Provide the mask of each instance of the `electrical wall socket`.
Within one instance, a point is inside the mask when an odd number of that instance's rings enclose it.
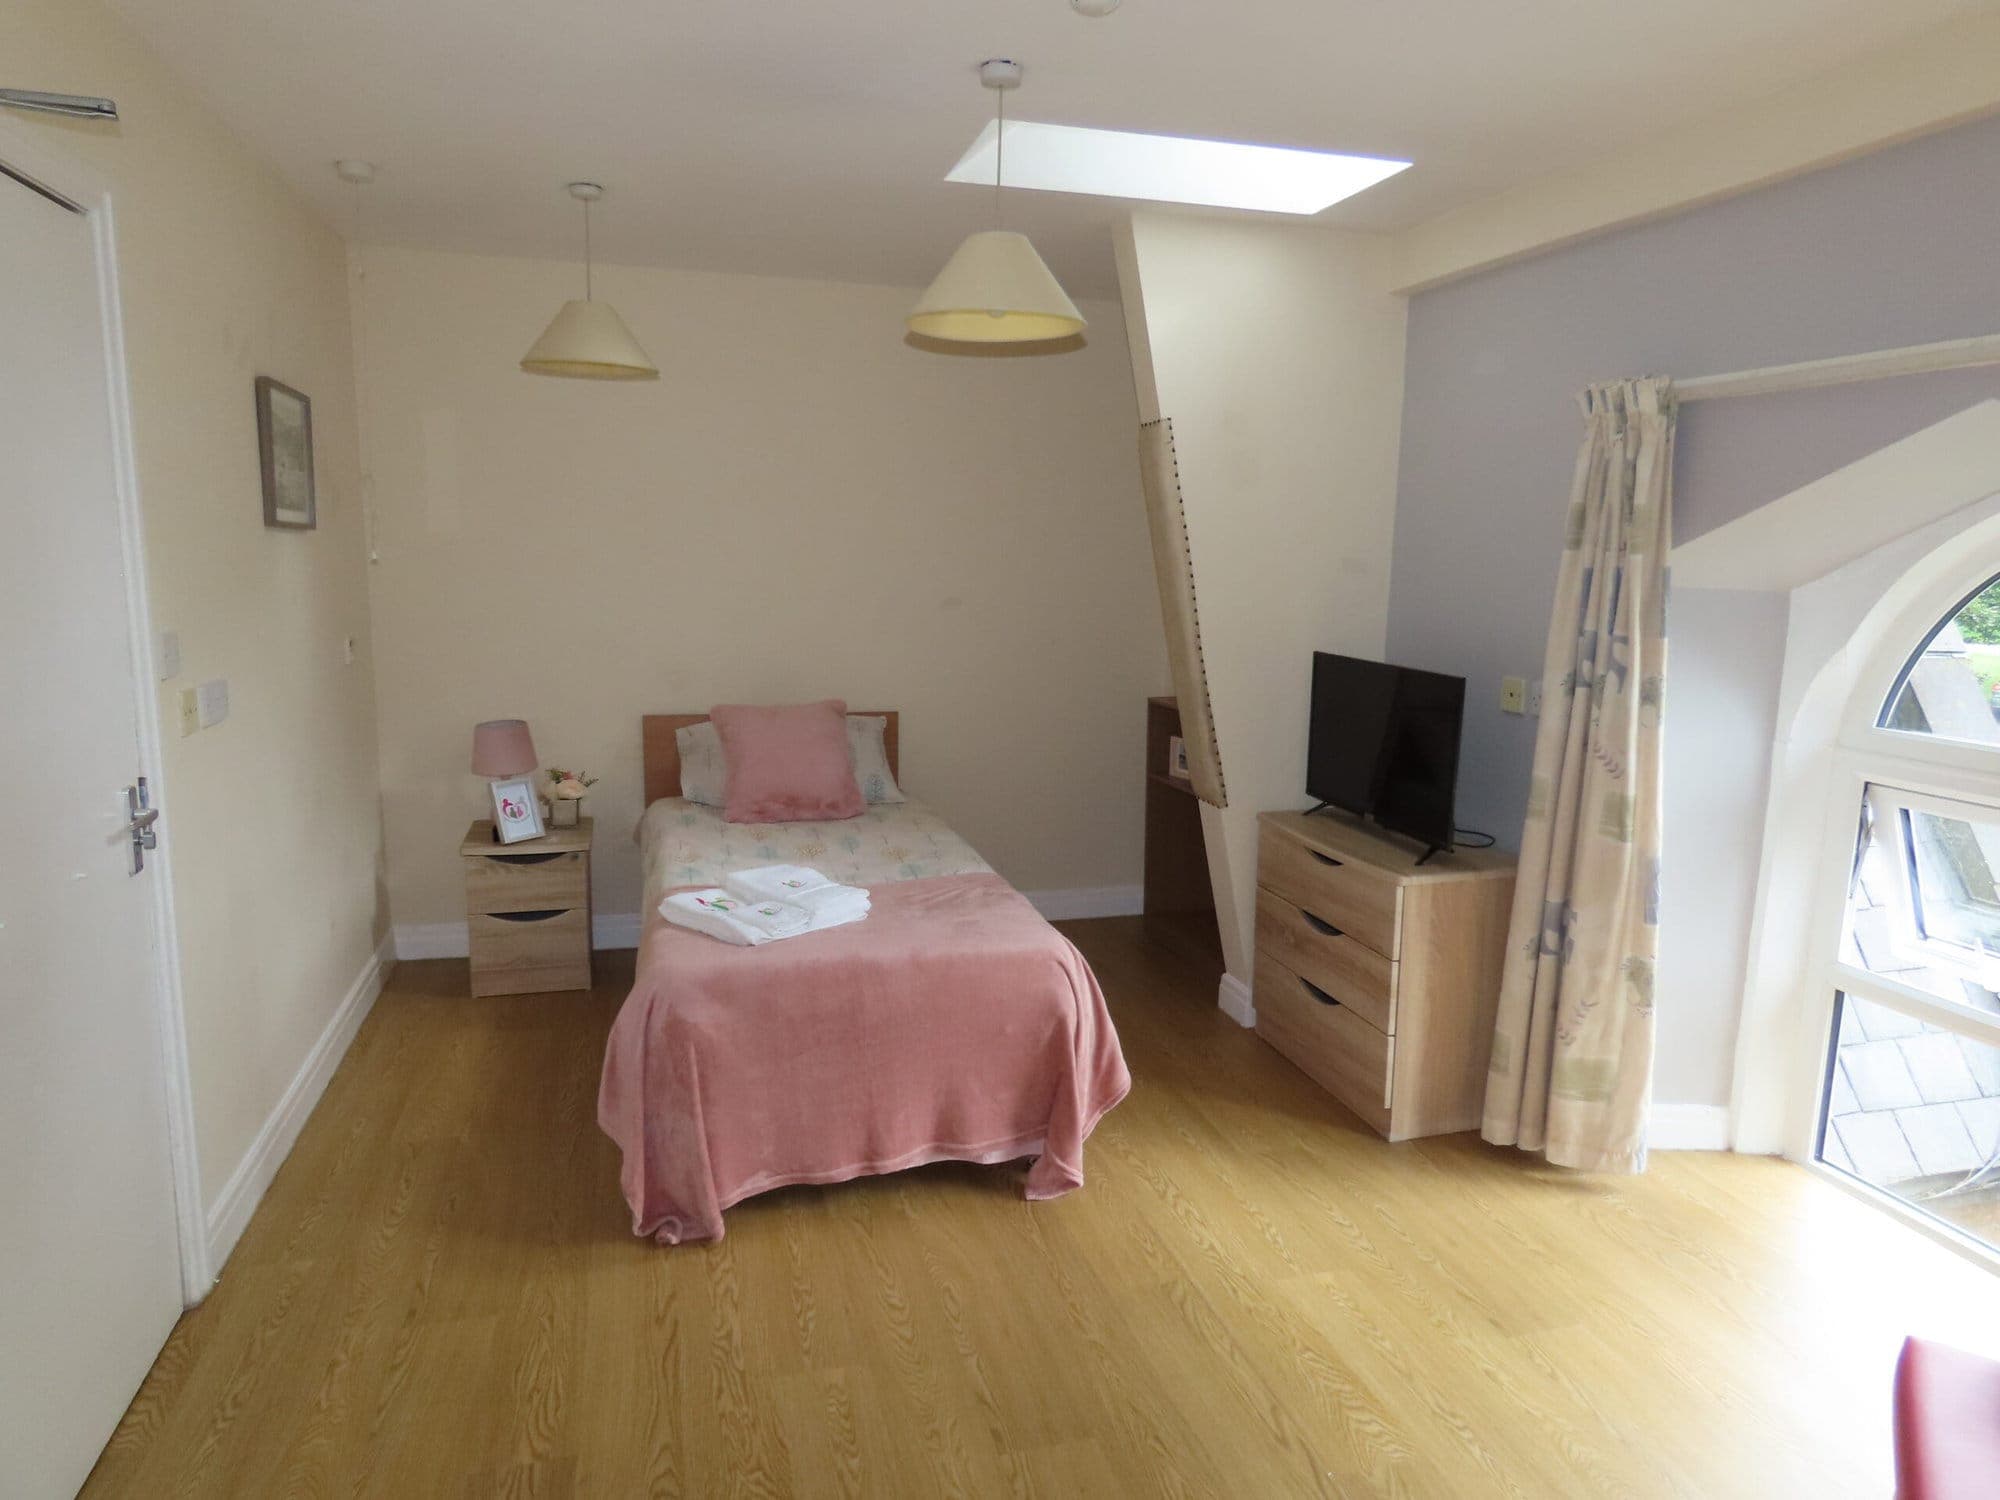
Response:
[[[1518,715],[1526,713],[1527,684],[1523,677],[1504,677],[1501,682],[1500,705],[1503,712]]]
[[[178,724],[180,737],[187,737],[197,732],[201,726],[200,722],[197,690],[193,687],[185,687],[178,692]]]
[[[1543,684],[1539,678],[1530,682],[1528,686],[1527,703],[1527,712],[1529,716],[1539,717],[1542,711],[1543,691]]]

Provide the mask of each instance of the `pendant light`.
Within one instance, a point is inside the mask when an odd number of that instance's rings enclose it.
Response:
[[[609,380],[657,380],[659,372],[616,311],[608,303],[593,300],[590,234],[590,205],[604,196],[601,184],[580,181],[567,184],[568,193],[583,205],[584,227],[585,298],[566,302],[519,364],[528,373],[562,377]]]
[[[1006,92],[1019,86],[1023,68],[1010,60],[990,60],[980,65],[981,82],[996,95],[995,229],[975,232],[965,239],[924,294],[906,322],[911,333],[943,341],[980,344],[1039,342],[1069,337],[1085,330],[1086,322],[1025,235],[998,227],[1004,174],[1004,101]]]

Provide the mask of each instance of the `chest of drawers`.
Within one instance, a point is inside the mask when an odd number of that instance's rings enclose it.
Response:
[[[488,820],[473,823],[459,850],[464,866],[472,993],[478,996],[588,989],[592,983],[590,866],[593,820],[584,817],[577,826],[552,829],[541,838],[509,845],[495,843]]]
[[[1257,1033],[1373,1128],[1393,1141],[1478,1127],[1514,883],[1513,858],[1490,851],[1460,851],[1416,865],[1417,852],[1402,841],[1338,815],[1270,811],[1261,815],[1253,995]]]

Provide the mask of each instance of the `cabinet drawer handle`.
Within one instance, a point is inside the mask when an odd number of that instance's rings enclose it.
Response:
[[[1323,865],[1330,867],[1340,867],[1344,862],[1314,849],[1307,850],[1313,859]]]
[[[1331,1007],[1337,1007],[1341,1004],[1339,1000],[1309,981],[1301,977],[1297,980],[1310,997],[1322,1004]]]
[[[567,915],[567,909],[544,910],[485,914],[495,919],[512,922],[539,922]]]
[[[1301,910],[1300,914],[1306,923],[1316,932],[1324,936],[1339,937],[1344,935],[1343,930],[1319,918],[1310,912]]]
[[[566,857],[562,852],[540,852],[534,853],[507,855],[492,855],[486,857],[496,863],[517,866],[530,866],[562,859]]]

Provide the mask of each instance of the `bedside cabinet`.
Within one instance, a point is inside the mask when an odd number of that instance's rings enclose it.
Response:
[[[460,846],[465,879],[472,995],[481,996],[588,989],[591,983],[590,853],[594,822],[586,817],[574,828],[551,829],[544,837],[510,845],[495,842],[490,820],[475,820]]]
[[[1477,849],[1438,855],[1420,867],[1411,845],[1338,814],[1261,813],[1253,999],[1258,1034],[1382,1135],[1393,1141],[1479,1127],[1513,890],[1514,858]]]

